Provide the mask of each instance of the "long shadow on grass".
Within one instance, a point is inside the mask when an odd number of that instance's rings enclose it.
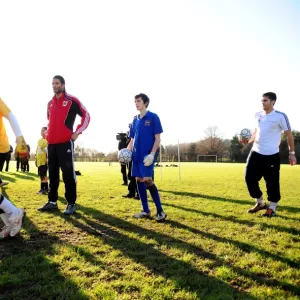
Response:
[[[39,177],[38,173],[32,172],[26,172],[22,174],[26,174],[28,176],[35,177],[35,178]]]
[[[39,231],[32,221],[28,217],[24,217],[23,229],[30,235],[26,239],[21,236],[13,238],[8,238],[0,241],[0,256],[1,266],[0,289],[0,299],[61,299],[86,300],[90,298],[81,292],[79,287],[71,280],[63,276],[59,270],[59,266],[51,262],[45,255],[55,255],[54,245],[60,242],[58,237]],[[85,257],[91,260],[91,255],[85,254]],[[8,198],[7,194],[3,191],[3,195]]]
[[[167,203],[165,203],[162,205],[175,208],[189,212],[191,212],[199,214],[206,216],[213,217],[235,223],[251,226],[261,225],[265,228],[274,229],[280,232],[284,232],[295,235],[299,235],[300,234],[300,230],[298,230],[295,228],[288,228],[283,226],[275,225],[264,223],[257,223],[252,221],[239,219],[235,216],[226,216],[210,212],[206,212],[195,209]]]
[[[12,182],[16,182],[16,179],[2,174],[0,174],[0,179],[1,177],[2,181]]]
[[[172,227],[186,230],[198,235],[223,243],[228,243],[233,245],[245,252],[249,253],[251,252],[255,252],[259,253],[264,260],[264,257],[273,259],[275,261],[280,261],[288,265],[297,269],[300,267],[300,262],[295,262],[287,258],[284,258],[276,254],[273,254],[267,251],[248,244],[246,243],[237,241],[222,237],[196,229],[175,221],[167,220],[166,223],[170,224]],[[252,272],[233,266],[227,262],[219,258],[215,257],[215,266],[219,266],[221,264],[225,265],[231,268],[235,272],[243,276],[248,277],[262,284],[265,284],[269,286],[278,286],[295,294],[296,295],[300,295],[300,287],[285,282],[281,282],[275,279],[268,279],[268,275],[262,274],[258,275]]]
[[[52,247],[57,241],[57,237],[52,236],[45,233],[35,232],[30,235],[30,240],[20,237],[12,238],[8,238],[0,242],[0,255],[2,276],[0,284],[0,299],[10,300],[11,299],[76,299],[88,300],[87,296],[83,294],[73,281],[63,276],[59,271],[59,267],[47,259],[45,255],[53,255],[54,251]],[[27,217],[24,226],[25,230],[34,226]]]
[[[263,258],[270,258],[274,260],[275,261],[279,261],[286,264],[291,267],[296,268],[300,268],[300,263],[296,261],[294,261],[288,258],[283,257],[277,254],[271,253],[265,250],[249,244],[247,243],[234,240],[216,235],[211,233],[205,232],[195,228],[191,227],[188,226],[175,221],[169,220],[165,221],[173,227],[183,229],[191,232],[198,235],[214,240],[218,242],[231,244],[243,251],[247,253],[254,252],[259,253],[262,257]]]
[[[123,234],[112,228],[106,225],[100,224],[77,212],[77,218],[64,218],[69,221],[76,227],[94,236],[99,238],[112,247],[121,251],[125,257],[128,257],[136,262],[145,266],[155,274],[160,275],[175,282],[178,288],[196,293],[198,298],[205,297],[220,297],[234,299],[257,299],[252,296],[232,287],[225,283],[198,270],[189,264],[169,256],[156,249],[151,245],[142,242]],[[161,244],[171,244],[187,251],[192,246],[166,235],[154,232],[120,219],[100,212],[94,209],[77,205],[83,212],[111,226],[117,227],[128,232],[134,232],[155,239]],[[195,247],[194,251],[199,256],[207,258],[216,258],[212,254]],[[81,218],[85,223],[80,222]]]
[[[144,265],[153,272],[164,277],[174,280],[181,289],[187,289],[197,293],[197,296],[202,297],[216,296],[218,290],[223,296],[230,295],[239,298],[245,298],[246,294],[241,294],[235,290],[228,289],[228,286],[216,279],[208,276],[186,263],[170,257],[153,248],[154,247],[126,236],[111,228],[91,220],[81,214],[80,218],[87,224],[82,224],[79,220],[69,219],[75,226],[93,235],[100,237],[111,246],[122,251],[124,255]],[[203,249],[167,235],[149,230],[112,216],[103,213],[91,208],[79,206],[83,212],[111,226],[117,227],[124,230],[146,236],[149,238],[154,239],[160,244],[171,245],[180,249],[184,252],[191,252],[200,257],[213,260],[216,267],[226,265],[241,276],[250,278],[264,285],[281,287],[288,290],[292,293],[299,293],[300,289],[290,284],[271,279],[264,275],[254,273],[231,265],[226,261],[212,253],[208,252]],[[235,242],[228,239],[223,239],[213,235],[205,236],[222,243]],[[180,227],[190,231],[192,230],[188,227],[177,222],[169,222],[175,227]],[[236,246],[249,248],[247,244],[242,245],[242,243]],[[267,252],[265,253],[261,251],[261,254],[270,254]],[[197,234],[203,233],[199,231]],[[231,293],[238,293],[234,295]]]
[[[30,181],[36,180],[37,176],[31,176],[30,173],[24,173],[22,174],[16,173],[15,176],[18,180],[19,179],[32,180]]]
[[[64,277],[59,270],[60,266],[50,261],[45,256],[53,256],[57,253],[54,249],[54,245],[62,244],[81,256],[87,262],[101,267],[101,269],[108,271],[110,280],[121,277],[123,274],[112,269],[108,266],[104,265],[102,261],[98,259],[88,251],[82,247],[77,245],[73,245],[67,242],[69,237],[74,237],[74,233],[66,231],[58,232],[59,236],[55,236],[47,233],[39,231],[29,218],[25,217],[24,229],[31,236],[25,239],[20,236],[3,240],[0,243],[0,251],[1,271],[3,276],[0,282],[0,299],[61,299],[84,300],[91,299],[86,295],[82,293],[80,289],[71,279]]]
[[[117,227],[133,232],[140,232],[145,235],[158,241],[168,242],[166,244],[172,244],[174,243],[185,251],[191,248],[195,254],[214,260],[216,266],[225,265],[232,269],[235,272],[243,276],[248,277],[262,284],[273,286],[282,287],[282,288],[298,295],[300,292],[300,287],[289,284],[285,282],[280,282],[277,280],[269,279],[267,275],[258,275],[254,273],[231,265],[231,264],[212,253],[206,251],[194,245],[192,245],[181,240],[170,237],[166,235],[149,230],[106,214],[101,213],[102,215],[102,220],[112,226],[116,226],[116,222],[119,222],[121,226]],[[219,237],[215,235],[206,233],[195,229],[195,233],[217,241],[217,242],[230,243],[245,251],[255,251],[259,253],[263,256],[270,257],[276,261],[279,260],[287,264],[296,268],[299,268],[299,263],[292,261],[291,260],[255,247],[241,242]],[[172,226],[191,231],[194,229],[175,221],[166,221],[171,223]],[[86,222],[91,221],[84,217]],[[84,208],[89,210],[91,208]]]
[[[202,198],[214,201],[219,201],[229,203],[227,202],[231,203],[245,205],[249,206],[249,205],[253,204],[253,200],[250,204],[250,200],[241,200],[226,198],[222,197],[214,196],[198,193],[187,192],[175,191],[164,190],[160,190],[160,192],[171,193],[175,195],[186,197],[197,198]],[[279,206],[281,210],[284,210],[289,212],[298,213],[300,212],[300,208],[287,206],[281,206],[282,205]]]

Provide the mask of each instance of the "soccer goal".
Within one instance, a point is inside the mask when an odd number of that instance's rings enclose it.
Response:
[[[197,162],[217,162],[217,155],[197,155]]]

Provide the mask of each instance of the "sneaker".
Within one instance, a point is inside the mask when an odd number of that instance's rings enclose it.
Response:
[[[9,223],[11,224],[10,229],[10,236],[13,237],[18,234],[22,226],[23,218],[25,214],[25,213],[24,209],[22,209],[18,208],[18,214],[13,216],[10,216],[8,219]]]
[[[157,222],[161,222],[165,220],[167,216],[163,211],[162,212],[157,214],[156,220]]]
[[[124,186],[128,186],[128,184],[127,183],[123,183],[120,185]]]
[[[57,210],[58,208],[57,203],[54,204],[54,203],[47,202],[46,204],[38,209],[40,211],[46,211]]]
[[[66,215],[71,215],[75,213],[76,209],[76,205],[74,204],[68,204],[64,212],[62,212]]]
[[[261,214],[261,216],[266,217],[271,217],[276,216],[275,210],[274,212],[271,208],[268,208],[265,213]]]
[[[134,195],[128,194],[126,195],[122,195],[122,197],[127,198],[134,198]]]
[[[151,212],[147,213],[143,211],[142,211],[139,213],[132,216],[135,218],[145,218],[150,217],[151,213],[149,213]]]
[[[43,190],[41,190],[43,189],[39,190],[36,194],[43,194]]]
[[[1,182],[0,185],[0,187],[2,187],[9,184],[9,182]]]
[[[5,225],[2,229],[0,233],[0,239],[3,239],[9,236],[10,235],[11,227],[12,226],[9,226]]]
[[[266,203],[265,203],[262,205],[261,205],[258,203],[256,203],[255,206],[253,206],[250,210],[249,208],[248,213],[254,213],[260,210],[267,209],[268,207]]]

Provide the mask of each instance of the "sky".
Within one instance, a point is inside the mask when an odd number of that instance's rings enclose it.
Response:
[[[149,110],[159,115],[164,131],[161,137],[163,145],[197,141],[205,136],[204,131],[208,126],[217,126],[223,138],[230,138],[244,128],[253,128],[255,112],[261,110],[261,94],[270,91],[276,92],[278,98],[275,108],[286,113],[293,129],[300,130],[300,111],[299,90],[300,68],[300,2],[296,0],[180,0],[125,0],[93,0],[77,1],[57,0],[45,1],[22,0],[8,1],[0,0],[0,96],[17,118],[27,143],[34,149],[40,136],[40,127],[47,126],[46,109],[48,101],[53,97],[52,81],[53,75],[61,75],[65,78],[67,92],[78,97],[90,113],[92,122],[76,143],[81,146],[105,152],[117,151],[116,133],[126,132],[129,124],[137,113],[134,103],[134,96],[142,92],[150,97]],[[8,122],[5,122],[10,141],[13,146],[15,139]]]

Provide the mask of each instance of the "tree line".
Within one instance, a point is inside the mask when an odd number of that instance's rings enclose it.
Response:
[[[245,162],[248,156],[252,146],[252,144],[242,144],[239,139],[239,135],[235,135],[230,139],[223,139],[221,134],[219,128],[215,126],[210,126],[204,132],[204,138],[194,142],[179,144],[180,161],[185,162],[210,161],[216,161],[216,157],[219,162]],[[118,156],[117,145],[115,151],[106,154],[103,152],[93,149],[81,147],[77,145],[74,150],[74,157],[75,161],[90,162],[118,162],[117,154]],[[178,162],[178,144],[172,145],[161,145],[161,154],[162,162]],[[289,151],[287,141],[285,135],[283,134],[281,139],[280,148],[279,146],[282,162],[283,163],[288,163],[288,153]],[[300,161],[300,132],[295,130],[293,131],[295,142],[295,149],[297,161]],[[212,156],[205,156],[207,155],[214,155]]]
[[[251,150],[253,143],[247,144],[240,143],[240,138],[238,135],[234,135],[231,140],[227,139],[223,139],[218,128],[214,126],[206,128],[205,133],[205,137],[197,142],[185,143],[179,145],[180,153],[180,160],[193,162],[200,161],[216,161],[216,157],[204,157],[201,155],[216,155],[219,162],[245,162]],[[178,161],[178,145],[168,145],[163,148],[162,153],[162,161]],[[289,163],[288,157],[289,151],[286,137],[283,133],[281,139],[279,149],[282,163]],[[297,161],[300,161],[300,132],[293,129],[293,133],[295,142],[295,149]]]

